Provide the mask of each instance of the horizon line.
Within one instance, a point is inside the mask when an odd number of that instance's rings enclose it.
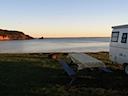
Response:
[[[43,37],[44,39],[55,38],[111,38],[108,36],[104,36],[102,37],[99,36],[95,37]],[[35,39],[41,38],[39,37],[35,37]]]

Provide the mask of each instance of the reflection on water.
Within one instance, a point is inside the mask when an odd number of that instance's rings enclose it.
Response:
[[[56,39],[44,39],[38,40],[40,39],[28,40],[18,40],[4,41],[0,41],[0,53],[29,53],[46,52],[89,52],[104,51],[108,51],[109,47],[109,38],[60,38]]]

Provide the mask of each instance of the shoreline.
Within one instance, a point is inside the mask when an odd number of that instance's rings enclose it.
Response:
[[[1,54],[36,54],[40,53],[44,54],[48,54],[57,53],[55,54],[64,53],[103,53],[101,52],[105,53],[109,53],[109,51],[99,51],[91,52],[87,51],[89,52],[34,52],[32,53],[30,52],[18,53],[19,52],[15,53],[11,52],[13,53],[0,53]]]

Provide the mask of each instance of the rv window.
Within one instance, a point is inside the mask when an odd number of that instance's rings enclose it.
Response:
[[[124,43],[128,42],[127,41],[127,33],[123,33],[121,42]]]
[[[111,42],[118,42],[118,40],[119,32],[112,32]]]

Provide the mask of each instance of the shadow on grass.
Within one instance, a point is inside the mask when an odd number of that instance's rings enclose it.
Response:
[[[45,66],[44,68],[44,64],[40,65],[37,63],[32,63],[24,61],[22,62],[7,62],[3,61],[5,62],[0,62],[0,87],[1,93],[0,91],[0,96],[12,95],[13,96],[27,95],[28,94],[32,92],[29,90],[34,90],[39,89],[45,87],[49,87],[49,85],[57,85],[62,84],[58,81],[60,81],[60,77],[59,79],[60,74],[57,73],[61,70],[59,70],[55,69],[48,66]]]
[[[78,87],[94,88],[101,88],[109,90],[110,89],[120,90],[127,89],[128,85],[128,76],[122,71],[124,70],[113,70],[113,73],[107,73],[95,71],[89,71],[91,72],[84,71],[85,73],[83,74],[79,77],[78,77],[76,82]]]
[[[41,54],[16,54],[12,55],[8,54],[6,55],[1,55],[0,64],[0,96],[25,96],[23,95],[32,96],[42,96],[46,95],[53,96],[53,95],[58,96],[84,96],[85,94],[88,96],[109,96],[114,94],[114,96],[127,96],[128,92],[128,77],[127,75],[123,73],[123,70],[117,69],[112,67],[114,72],[112,73],[103,73],[97,70],[89,71],[85,70],[81,71],[76,79],[71,86],[67,86],[69,82],[72,79],[66,74],[62,74],[64,69],[60,66],[58,61],[50,59],[48,57]]]

